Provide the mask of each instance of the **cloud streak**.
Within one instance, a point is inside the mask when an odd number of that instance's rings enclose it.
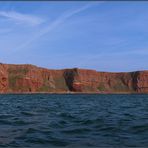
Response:
[[[18,47],[16,50],[21,50],[19,49],[25,48],[29,45],[34,42],[38,39],[42,37],[44,35],[50,32],[51,31],[52,31],[63,23],[70,18],[75,15],[82,12],[91,7],[95,5],[93,4],[88,4],[86,5],[85,5],[77,9],[71,11],[67,11],[64,13],[54,21],[53,22],[49,24],[38,32],[38,34],[36,34],[33,38],[29,40],[25,43]],[[97,4],[99,4],[103,3],[101,2],[99,3]]]
[[[0,16],[6,18],[8,20],[13,21],[18,24],[20,23],[23,24],[21,23],[26,24],[27,24],[32,26],[41,24],[44,20],[36,16],[25,14],[19,12],[13,11],[0,11]]]

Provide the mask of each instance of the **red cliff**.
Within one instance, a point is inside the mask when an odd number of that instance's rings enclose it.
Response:
[[[43,68],[38,67],[31,65],[20,65],[4,64],[0,64],[0,92],[3,93],[15,93],[42,92],[46,92],[61,93],[70,92],[103,93],[148,93],[148,71],[141,71],[125,73],[118,73],[102,72],[98,72],[94,70],[79,69],[77,68],[72,69],[54,70],[50,70]]]

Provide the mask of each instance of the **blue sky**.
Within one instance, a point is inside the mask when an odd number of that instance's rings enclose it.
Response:
[[[81,68],[94,69],[98,71],[125,71],[148,70],[148,6],[148,2],[88,2],[90,1],[82,2],[66,2],[0,2],[0,62],[4,63],[27,64],[31,64],[52,69],[57,69],[78,67]]]

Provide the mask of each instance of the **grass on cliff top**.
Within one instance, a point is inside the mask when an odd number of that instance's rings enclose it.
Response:
[[[19,68],[15,69],[10,67],[8,70],[9,75],[10,74],[14,74],[19,73],[20,74],[24,74],[24,75],[28,73],[26,72],[30,71],[26,68]]]

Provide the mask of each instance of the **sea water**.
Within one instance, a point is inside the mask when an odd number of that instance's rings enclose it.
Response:
[[[84,94],[80,95],[76,94],[61,95],[41,94],[31,94],[25,95],[19,94],[17,95],[0,95],[0,147],[43,147],[69,147],[67,148],[74,147],[148,147],[148,95],[88,95]]]

